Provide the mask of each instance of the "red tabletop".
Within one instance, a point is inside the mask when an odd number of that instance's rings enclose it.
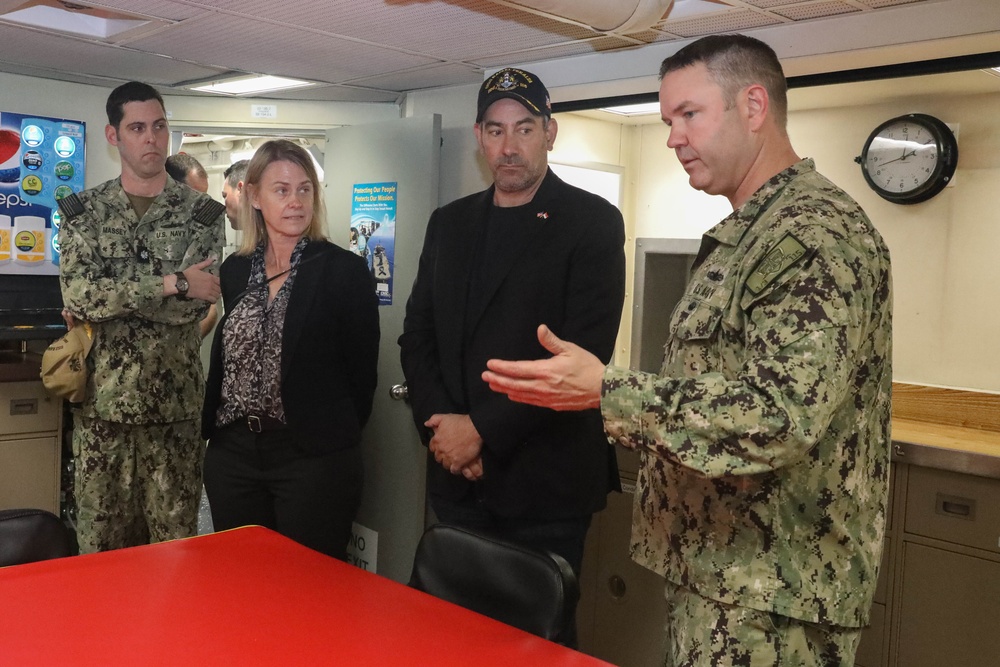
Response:
[[[478,667],[520,667],[528,665],[589,667],[608,664],[310,550],[266,528],[248,527],[199,537],[96,554],[0,568],[0,664],[24,666],[151,665],[298,665]]]

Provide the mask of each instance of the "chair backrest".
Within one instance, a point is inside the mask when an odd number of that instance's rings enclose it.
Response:
[[[560,642],[572,623],[579,596],[579,586],[575,574],[565,559],[553,553],[531,549],[462,528],[440,523],[429,527],[421,539],[416,552],[410,586],[549,640]]]
[[[0,511],[0,566],[9,566],[68,556],[72,553],[70,536],[67,528],[57,516],[47,511],[39,509],[9,509]]]

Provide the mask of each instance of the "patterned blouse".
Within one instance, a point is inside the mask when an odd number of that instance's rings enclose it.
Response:
[[[252,254],[248,290],[226,317],[223,327],[223,375],[221,401],[216,414],[216,426],[221,427],[251,415],[269,417],[285,423],[285,416],[281,396],[281,356],[284,323],[287,307],[301,254],[308,243],[308,238],[301,238],[293,250],[289,264],[291,271],[271,303],[267,303],[269,292],[266,283],[264,244],[259,245]]]

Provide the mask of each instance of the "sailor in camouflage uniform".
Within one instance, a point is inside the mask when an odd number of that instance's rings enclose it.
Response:
[[[203,386],[198,323],[219,295],[219,283],[213,263],[224,243],[223,205],[167,177],[164,167],[169,133],[161,96],[147,84],[132,82],[115,89],[108,100],[107,140],[118,148],[122,164],[121,177],[61,200],[61,281],[64,304],[73,316],[93,323],[94,341],[88,359],[89,375],[86,398],[74,413],[73,449],[76,462],[77,537],[82,554],[195,535],[200,494],[203,442],[199,436]]]
[[[609,438],[642,454],[635,504],[631,551],[635,561],[665,576],[668,605],[666,665],[852,666],[860,630],[867,622],[879,567],[886,524],[891,388],[891,282],[888,249],[858,204],[793,152],[785,131],[785,82],[776,56],[766,45],[738,34],[700,39],[663,62],[660,101],[663,118],[671,127],[669,146],[675,150],[694,187],[730,198],[734,212],[704,235],[688,288],[673,313],[660,375],[608,367],[543,329],[538,337],[557,356],[542,362],[490,362],[484,379],[517,400],[566,410],[600,405]]]

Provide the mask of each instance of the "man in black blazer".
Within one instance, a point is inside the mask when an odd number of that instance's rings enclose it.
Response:
[[[579,575],[585,537],[593,513],[605,507],[608,490],[618,489],[617,467],[597,410],[564,413],[513,403],[504,395],[492,392],[480,377],[489,358],[544,358],[550,356],[537,340],[537,327],[543,323],[606,361],[611,359],[624,297],[624,227],[620,212],[604,199],[563,182],[547,166],[547,155],[558,132],[544,85],[531,73],[509,68],[492,75],[480,89],[475,134],[494,179],[494,186],[438,209],[431,217],[399,344],[415,422],[436,462],[429,466],[428,485],[431,504],[439,520],[489,531],[516,542],[562,554]]]

